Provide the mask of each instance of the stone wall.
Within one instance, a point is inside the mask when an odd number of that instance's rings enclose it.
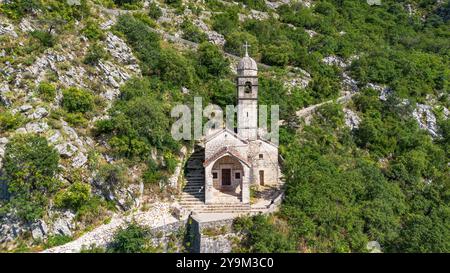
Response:
[[[208,220],[202,219],[194,214],[191,218],[190,231],[193,241],[192,247],[191,251],[197,253],[228,253],[232,251],[233,243],[234,239],[239,237],[233,230],[232,226],[233,224],[234,218],[216,219]]]

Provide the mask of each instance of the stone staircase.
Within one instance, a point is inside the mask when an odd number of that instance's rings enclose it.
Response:
[[[194,153],[190,157],[187,161],[185,168],[185,174],[186,184],[184,187],[181,195],[180,204],[184,207],[199,205],[204,205],[204,170],[203,166],[204,154],[204,148],[197,146]]]
[[[232,196],[220,203],[206,205],[204,202],[205,198],[204,183],[204,170],[203,166],[204,156],[204,148],[197,146],[194,152],[187,161],[185,169],[185,174],[186,184],[183,189],[181,194],[180,203],[181,206],[189,210],[199,213],[242,213],[247,212],[251,209],[249,204],[233,203],[239,201],[237,197]]]

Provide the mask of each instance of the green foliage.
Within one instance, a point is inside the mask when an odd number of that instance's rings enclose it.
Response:
[[[7,110],[0,109],[0,129],[3,133],[4,132],[17,129],[19,127],[24,123],[25,119],[20,113],[15,113],[14,115],[11,111]]]
[[[41,4],[39,0],[13,0],[11,1],[7,1],[0,6],[0,10],[5,13],[8,17],[15,19],[19,19],[26,15],[26,14],[30,13],[35,9],[39,8]]]
[[[77,181],[70,186],[66,190],[58,192],[55,196],[55,206],[62,208],[71,209],[75,211],[79,210],[84,204],[88,202],[91,194],[91,189],[90,185],[79,181]]]
[[[145,252],[148,242],[149,231],[146,228],[142,227],[135,223],[131,223],[130,225],[125,228],[122,228],[118,231],[115,234],[112,242],[108,248],[109,251],[117,253],[138,253]]]
[[[121,98],[112,107],[110,113],[111,119],[99,121],[96,126],[99,133],[109,133],[114,136],[110,139],[110,144],[118,154],[129,158],[136,157],[147,157],[152,146],[161,149],[177,150],[179,144],[174,141],[170,134],[170,104],[166,103],[161,103],[163,94],[158,94],[161,87],[156,79],[151,80],[145,79],[132,79],[125,84],[121,90]]]
[[[182,0],[164,0],[165,3],[170,6],[176,8],[180,7],[182,4]]]
[[[157,69],[159,66],[160,53],[159,36],[149,30],[145,23],[134,18],[134,17],[127,15],[123,15],[119,17],[115,27],[117,30],[126,36],[128,42],[134,50],[141,61],[141,68],[144,74],[148,75],[157,72]]]
[[[216,14],[213,17],[213,19],[212,28],[216,31],[224,35],[226,35],[230,33],[237,28],[239,24],[237,11],[235,12],[231,10],[226,10],[225,12]]]
[[[223,56],[218,47],[208,42],[203,42],[199,47],[197,51],[198,56],[197,59],[199,63],[200,67],[197,71],[201,78],[207,78],[208,76],[213,77],[222,77],[228,75],[229,71],[229,61],[225,58]]]
[[[103,31],[99,26],[97,22],[91,19],[88,19],[86,22],[85,26],[81,32],[84,36],[90,40],[94,41],[103,40],[105,37],[105,35]]]
[[[137,9],[141,4],[142,6],[142,0],[113,0],[115,4],[121,7],[128,9]]]
[[[8,204],[11,209],[15,210],[18,216],[25,220],[30,221],[40,218],[46,210],[46,206],[50,197],[59,187],[59,182],[54,178],[58,170],[58,165],[59,155],[48,143],[44,137],[28,134],[23,135],[16,135],[6,144],[4,163],[4,178],[8,183],[8,190],[11,194],[11,198]]]
[[[274,228],[274,226],[269,222],[269,218],[267,216],[259,215],[251,218],[245,217],[236,219],[233,225],[235,229],[245,234],[246,234],[245,238],[241,245],[245,249],[240,249],[240,251],[256,253],[269,253],[292,252],[295,250],[295,244],[287,235]]]
[[[37,88],[37,92],[40,97],[44,100],[49,102],[53,101],[56,95],[56,89],[54,85],[50,83],[46,82],[40,82]]]
[[[62,105],[68,112],[73,113],[85,113],[92,110],[94,106],[94,99],[93,95],[89,92],[85,90],[72,87],[63,90],[63,96]]]
[[[224,48],[227,52],[238,55],[239,56],[243,56],[244,51],[243,46],[246,41],[250,46],[249,51],[249,55],[253,57],[257,55],[259,51],[258,42],[257,38],[251,34],[247,32],[233,31],[235,32],[232,32],[226,36],[226,42]]]
[[[162,15],[162,11],[160,7],[154,2],[151,2],[149,6],[149,11],[148,15],[152,18],[156,20],[160,18]]]
[[[107,56],[107,54],[103,47],[99,44],[98,43],[94,43],[89,46],[89,47],[86,55],[83,61],[85,64],[94,65],[98,64],[99,61]]]
[[[54,35],[47,31],[37,30],[35,30],[30,33],[32,37],[39,41],[44,47],[52,47],[55,45],[56,41],[56,39]]]
[[[183,38],[191,41],[196,43],[200,43],[206,41],[208,39],[207,35],[203,32],[189,20],[185,20],[181,25],[181,29],[183,32]]]
[[[44,245],[44,248],[50,248],[61,245],[65,244],[73,240],[74,239],[70,236],[57,234],[58,235],[53,235],[48,237],[47,240]]]
[[[266,11],[267,9],[267,8],[266,4],[264,0],[238,0],[238,2],[240,2],[247,6],[247,7],[255,10]]]

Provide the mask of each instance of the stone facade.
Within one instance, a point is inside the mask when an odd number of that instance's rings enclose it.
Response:
[[[250,185],[274,185],[279,183],[278,145],[266,140],[259,135],[258,124],[258,88],[257,63],[246,53],[237,66],[238,77],[236,82],[238,99],[237,104],[237,129],[223,128],[212,132],[205,138],[205,160],[203,165],[205,169],[205,204],[220,203],[250,203]]]

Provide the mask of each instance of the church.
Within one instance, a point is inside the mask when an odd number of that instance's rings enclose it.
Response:
[[[233,130],[225,127],[214,131],[205,137],[205,155],[203,164],[205,177],[204,191],[205,195],[205,204],[224,203],[235,203],[250,204],[250,186],[274,186],[278,184],[280,171],[278,161],[278,148],[276,144],[262,138],[258,129],[258,72],[257,63],[248,54],[247,49],[245,55],[239,62],[237,66],[237,127]]]

